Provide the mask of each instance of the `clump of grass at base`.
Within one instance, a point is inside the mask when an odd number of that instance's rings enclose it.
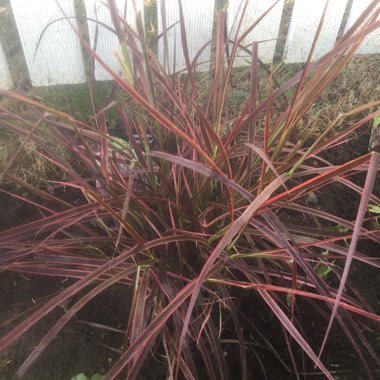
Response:
[[[49,164],[44,157],[39,154],[38,149],[38,145],[32,141],[25,142],[21,137],[7,133],[0,133],[0,168],[6,168],[7,164],[18,151],[17,158],[11,167],[4,176],[2,176],[1,182],[3,185],[7,183],[12,184],[12,180],[7,179],[7,174],[15,175],[21,181],[40,188],[43,188],[49,192],[52,192],[53,186],[49,181],[55,179],[63,179],[64,172],[60,170],[54,165]],[[22,186],[17,185],[21,188]]]
[[[11,92],[1,92],[31,108],[26,117],[9,111],[0,125],[21,136],[29,136],[49,161],[65,172],[66,179],[59,185],[81,190],[83,196],[79,204],[55,197],[38,221],[0,233],[0,246],[6,254],[2,269],[74,279],[73,283],[53,297],[0,340],[0,349],[5,349],[52,310],[69,299],[73,300],[68,310],[44,336],[16,373],[22,377],[58,333],[88,302],[110,287],[120,284],[131,289],[131,310],[125,329],[124,351],[105,376],[111,380],[121,373],[134,379],[150,356],[160,354],[168,378],[199,378],[201,372],[211,379],[248,378],[248,373],[263,371],[260,361],[250,362],[248,356],[252,337],[273,353],[286,372],[294,375],[316,367],[331,380],[335,362],[328,362],[323,350],[333,319],[347,340],[366,374],[372,376],[373,363],[379,360],[357,321],[359,317],[379,322],[380,318],[365,303],[358,289],[349,294],[342,293],[353,258],[361,264],[376,267],[376,263],[355,247],[359,238],[379,242],[379,236],[370,230],[370,220],[366,215],[366,204],[379,201],[371,192],[379,158],[375,151],[335,166],[318,156],[375,117],[374,112],[344,130],[336,131],[336,119],[308,146],[308,132],[295,139],[301,120],[347,64],[358,46],[358,42],[375,24],[368,26],[360,20],[334,47],[334,51],[313,64],[307,62],[303,70],[276,89],[272,73],[264,74],[271,85],[266,99],[258,99],[258,59],[253,55],[251,66],[251,85],[246,101],[230,113],[228,96],[235,52],[244,35],[241,30],[230,44],[230,60],[226,65],[224,33],[226,13],[218,13],[214,72],[209,81],[197,82],[197,63],[186,56],[186,28],[181,17],[181,38],[187,65],[186,77],[180,80],[167,74],[145,42],[142,27],[138,28],[139,40],[117,16],[115,1],[108,1],[109,7],[123,52],[120,59],[125,75],[116,75],[83,40],[84,47],[112,76],[129,101],[118,100],[94,111],[94,118],[87,123]],[[357,193],[360,199],[356,223],[334,214],[334,210],[324,210],[305,204],[305,198],[311,191],[328,192],[327,186],[338,182]],[[325,337],[316,343],[307,338],[308,322],[304,317],[300,304],[321,315]],[[111,109],[119,115],[128,143],[108,135],[106,118]],[[237,347],[240,369],[231,368],[225,351],[232,334]],[[260,317],[269,314],[277,323],[279,333],[274,336],[259,329]],[[241,303],[247,292],[262,305],[252,315],[246,315]],[[358,113],[378,107],[380,102],[375,100],[349,112]],[[284,94],[291,94],[288,104],[278,109],[275,102]],[[364,186],[354,183],[352,177],[360,172],[368,178]],[[284,222],[281,213],[293,213],[293,220]],[[373,3],[366,11],[369,18],[376,14]],[[76,158],[72,163],[66,160],[63,151]],[[52,140],[62,149],[51,149]],[[277,353],[284,345],[289,351]]]

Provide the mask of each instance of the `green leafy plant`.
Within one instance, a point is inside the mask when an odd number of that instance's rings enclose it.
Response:
[[[373,220],[375,228],[380,229],[380,224],[379,220],[380,216],[380,206],[371,204],[369,204],[368,207],[369,212],[372,214],[373,218]]]
[[[379,149],[380,139],[380,114],[378,114],[374,119],[371,132],[371,135],[369,148],[372,150],[377,150]]]
[[[85,375],[86,374],[81,373],[71,378],[73,379],[70,380],[103,380],[103,376],[99,374],[95,374],[90,378]]]
[[[37,209],[35,220],[0,233],[1,265],[2,270],[73,279],[68,286],[37,309],[0,339],[0,349],[4,350],[66,300],[74,300],[66,312],[44,336],[18,370],[17,375],[22,377],[69,321],[96,296],[117,284],[131,288],[131,305],[122,353],[104,378],[113,379],[123,372],[130,379],[135,378],[152,351],[161,353],[168,378],[199,378],[228,379],[233,373],[224,351],[233,336],[239,361],[239,377],[246,380],[252,369],[247,352],[253,339],[273,353],[286,372],[298,375],[316,365],[328,379],[333,379],[331,363],[324,361],[323,353],[334,321],[350,344],[369,379],[373,377],[371,363],[380,361],[358,321],[363,319],[379,322],[380,318],[355,292],[345,293],[344,288],[354,289],[347,278],[352,262],[378,268],[380,263],[357,249],[358,241],[364,239],[379,243],[380,236],[371,230],[366,215],[368,202],[380,203],[372,192],[380,155],[373,151],[341,163],[330,163],[323,155],[375,117],[380,101],[373,101],[334,118],[311,144],[308,131],[299,130],[300,123],[315,102],[345,67],[365,36],[380,25],[378,4],[375,0],[329,53],[316,62],[311,61],[323,22],[323,16],[304,69],[278,88],[273,73],[267,74],[267,97],[259,95],[257,43],[252,46],[250,89],[240,108],[229,97],[236,53],[244,38],[272,8],[246,30],[242,31],[242,19],[237,20],[237,37],[225,39],[226,12],[217,15],[215,51],[212,73],[205,79],[197,71],[198,55],[191,61],[188,52],[186,30],[180,5],[181,42],[186,63],[186,75],[168,75],[146,42],[141,20],[137,17],[137,34],[120,18],[114,0],[108,0],[108,6],[121,47],[120,62],[124,74],[118,75],[82,40],[83,47],[110,73],[127,100],[112,101],[96,109],[87,123],[14,92],[0,91],[5,96],[22,103],[29,110],[21,115],[3,107],[0,126],[37,145],[40,156],[63,171],[68,179],[54,184],[76,190],[80,201],[68,200],[21,182],[34,196],[33,200],[22,197]],[[360,197],[355,222],[322,208],[304,204],[308,193],[327,194],[336,183],[354,192]],[[309,341],[302,310],[306,306],[326,320],[323,337],[316,343]],[[116,110],[128,143],[111,136],[107,128],[107,113]],[[280,333],[274,337],[259,328],[261,316],[269,313],[277,322]],[[345,119],[365,112],[369,113],[345,128],[336,129]],[[256,305],[252,316],[243,305],[246,298]],[[6,166],[2,177],[14,181],[14,176]],[[367,178],[362,186],[353,181],[357,174]],[[278,350],[285,345],[288,353]]]

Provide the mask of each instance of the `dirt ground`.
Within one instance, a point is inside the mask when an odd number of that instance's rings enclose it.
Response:
[[[50,379],[67,380],[81,372],[91,376],[97,373],[105,373],[110,367],[118,355],[109,348],[109,344],[116,348],[122,345],[123,335],[87,325],[79,321],[93,322],[121,328],[126,326],[119,326],[120,321],[127,321],[127,309],[125,299],[125,290],[112,289],[113,291],[104,294],[69,323],[43,354],[38,362],[24,378],[30,380],[46,380]],[[45,301],[69,283],[61,279],[51,279],[39,276],[27,276],[15,273],[2,273],[0,277],[0,319],[3,323],[0,330],[1,334],[10,327],[4,325],[4,321],[10,320],[16,315],[25,316],[31,313],[41,302]],[[53,323],[53,322],[66,311],[62,308],[54,312],[21,338],[11,349],[4,353],[0,354],[0,380],[12,379],[17,369],[41,337]]]

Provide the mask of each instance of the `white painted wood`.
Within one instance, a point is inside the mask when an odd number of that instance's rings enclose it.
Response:
[[[279,31],[280,23],[284,4],[284,0],[280,0],[270,11],[248,35],[241,43],[251,51],[252,42],[266,41],[259,44],[258,51],[259,58],[266,63],[272,62],[274,54]],[[262,15],[275,3],[275,0],[249,0],[239,33],[241,35]],[[239,0],[230,0],[228,7],[228,27],[230,34],[232,40],[236,35],[237,28],[241,17],[245,1]],[[242,66],[251,64],[250,54],[243,50],[239,49],[233,66]]]
[[[291,63],[306,62],[325,6],[326,0],[314,0],[310,1],[300,0],[295,0],[294,7],[284,51],[284,62]],[[335,43],[342,20],[347,0],[330,0],[321,33],[318,40],[312,59],[314,61],[318,59],[331,50]]]
[[[34,86],[42,86],[85,82],[86,79],[82,54],[79,40],[66,19],[60,20],[64,16],[55,1],[49,0],[11,0],[11,4],[13,11],[31,80]],[[74,0],[58,0],[65,13],[69,17],[75,16]],[[57,20],[59,20],[47,28],[42,38],[38,48],[36,51],[37,44],[45,27],[51,22]],[[76,28],[76,19],[71,20]]]
[[[10,0],[15,18],[32,84],[36,86],[42,86],[85,82],[86,78],[81,49],[79,40],[54,0]],[[321,17],[326,0],[295,0],[294,7],[284,51],[284,61],[289,63],[306,61]],[[116,72],[121,72],[119,64],[115,57],[115,51],[120,52],[120,46],[115,35],[99,24],[95,20],[112,27],[112,23],[105,0],[84,0],[88,21],[90,40],[100,57]],[[215,0],[182,0],[190,59],[194,59],[200,48],[210,41],[212,37]],[[244,40],[243,44],[250,49],[252,41],[264,41],[259,46],[259,58],[269,64],[273,59],[283,9],[285,0],[281,0]],[[168,63],[170,72],[177,72],[186,68],[182,47],[179,20],[178,0],[157,0],[158,14],[158,34],[162,33],[161,3],[165,6],[168,27],[175,25],[168,32]],[[330,0],[329,6],[322,31],[314,53],[313,60],[320,58],[334,46],[345,8],[348,0]],[[248,0],[248,4],[240,32],[242,33],[262,14],[273,4],[276,0]],[[144,14],[144,0],[116,0],[119,11],[130,25],[135,28],[135,15],[133,3]],[[227,19],[229,36],[234,39],[239,15],[246,0],[229,0]],[[358,50],[358,54],[380,54],[380,28],[369,35]],[[0,88],[12,88],[12,81],[3,51],[0,45]],[[354,23],[371,0],[353,0],[352,7],[346,29]],[[208,45],[198,60],[197,71],[208,70],[212,45]],[[74,0],[58,0],[67,16],[75,16]],[[99,63],[95,63],[95,79],[100,80],[112,79]],[[240,50],[234,66],[247,65],[250,61],[250,54]],[[158,56],[161,63],[165,63],[162,37],[158,43]],[[37,44],[45,28],[56,19],[45,31],[37,50]],[[76,27],[77,20],[70,19]]]
[[[380,27],[378,29],[369,34],[364,40],[361,45],[357,50],[356,54],[380,54]],[[354,0],[352,6],[346,28],[346,30],[354,24],[355,22],[368,5],[371,3],[371,0]]]
[[[121,72],[119,64],[115,56],[116,51],[121,57],[121,51],[118,39],[114,33],[103,27],[100,23],[106,24],[108,26],[113,28],[113,26],[109,10],[104,0],[85,0],[86,13],[88,18],[89,35],[91,45],[99,56],[110,68],[117,73]],[[126,22],[128,24],[134,29],[136,24],[136,15],[132,0],[116,0],[117,7],[120,14]],[[99,62],[95,62],[95,79],[100,80],[107,80],[112,79],[111,75],[107,72]],[[144,0],[135,0],[136,10],[141,12],[142,18],[144,17]],[[97,20],[97,22],[91,20]]]
[[[8,90],[8,89],[12,88],[13,85],[11,77],[6,60],[6,59],[1,43],[0,44],[0,88],[4,90]]]
[[[215,0],[182,0],[183,11],[186,29],[188,49],[191,62],[203,46],[211,40],[212,36],[214,9]],[[181,34],[179,22],[179,8],[177,0],[157,0],[158,20],[158,34],[161,34],[163,30],[163,23],[161,9],[161,3],[164,1],[166,16],[166,26],[171,29],[167,31],[168,42],[168,61],[169,67],[165,68],[170,72],[177,72],[186,68],[181,39]],[[197,71],[208,70],[211,51],[211,45],[208,45],[198,59]],[[158,41],[158,56],[161,63],[165,64],[163,37]],[[170,27],[176,23],[175,27]]]

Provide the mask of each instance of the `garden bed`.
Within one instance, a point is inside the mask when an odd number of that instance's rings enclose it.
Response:
[[[119,90],[101,95],[92,115],[78,113],[84,100],[65,96],[39,100],[33,91],[26,95],[3,91],[0,125],[3,141],[1,157],[3,173],[0,201],[4,216],[0,224],[1,275],[0,280],[0,379],[12,379],[16,374],[27,379],[68,379],[80,373],[105,375],[113,378],[163,379],[172,378],[227,379],[231,378],[284,379],[353,379],[377,377],[380,349],[378,337],[380,305],[377,292],[378,268],[380,185],[377,174],[378,154],[370,147],[371,128],[375,128],[380,96],[378,56],[356,58],[343,70],[354,50],[339,41],[331,54],[297,74],[300,67],[280,65],[271,71],[262,68],[254,57],[250,69],[233,69],[224,67],[223,15],[221,11],[216,28],[215,69],[208,74],[174,78],[164,73],[154,59],[141,62],[141,54],[135,50],[135,71],[121,76],[111,72]],[[110,152],[115,150],[128,167],[128,174],[120,170]],[[108,129],[117,125],[125,138],[114,138]],[[317,356],[325,342],[321,363]]]

